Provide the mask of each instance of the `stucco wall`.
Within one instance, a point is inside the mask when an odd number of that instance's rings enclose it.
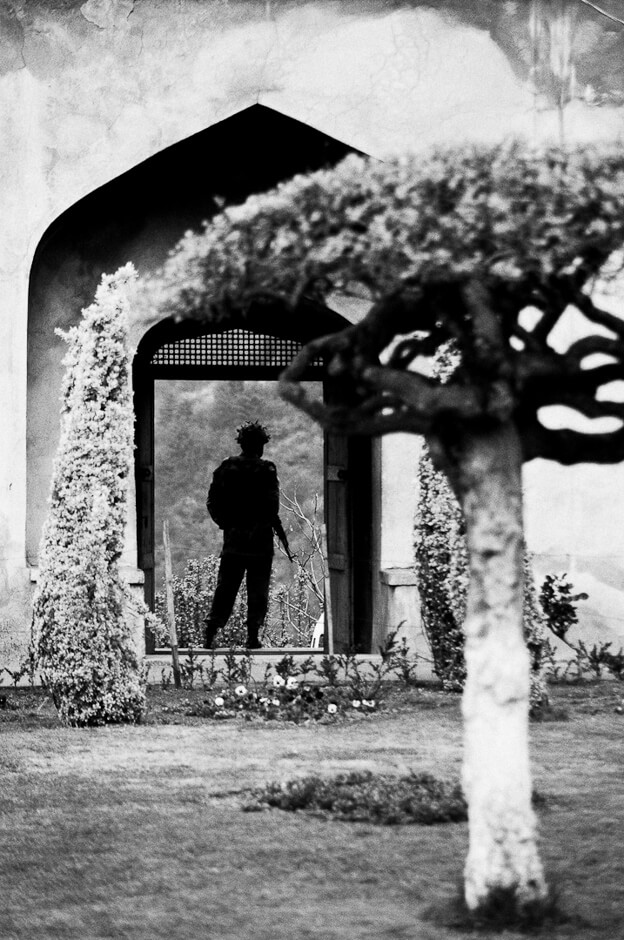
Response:
[[[0,430],[6,455],[0,463],[0,613],[25,635],[27,627],[26,500],[28,284],[34,252],[46,229],[66,210],[95,189],[161,150],[259,101],[372,155],[476,138],[494,140],[513,134],[535,132],[531,95],[487,30],[468,27],[449,14],[417,2],[265,2],[226,0],[62,0],[0,0],[0,203],[4,208],[0,239]],[[606,565],[595,560],[609,555],[609,590],[621,591],[624,552],[616,521],[624,509],[619,470],[535,468],[527,470],[529,539],[542,554],[574,556],[577,572],[591,573],[594,598],[603,590]],[[86,284],[90,277],[75,266],[78,251],[54,272],[56,299],[33,305],[47,314],[31,324],[31,408],[41,413],[31,419],[32,472],[39,474],[29,497],[41,504],[57,410],[59,348],[50,334],[54,326],[78,315],[76,284]],[[398,445],[390,440],[384,447],[386,519],[396,518],[396,527],[387,527],[382,550],[383,564],[407,566],[412,521],[406,509],[407,476],[389,476],[390,454]],[[567,136],[589,139],[621,133],[621,113],[575,104],[567,116]],[[576,512],[562,508],[554,526],[547,511],[569,498],[578,506],[587,484],[593,493],[609,492],[609,511],[600,501]],[[555,115],[543,114],[537,132],[554,133]],[[37,522],[27,532],[30,547],[37,541]],[[592,529],[592,552],[588,552],[588,530]]]

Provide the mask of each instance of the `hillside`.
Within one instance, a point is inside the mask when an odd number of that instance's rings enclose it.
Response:
[[[221,552],[221,532],[207,514],[205,502],[213,471],[223,459],[240,451],[235,440],[237,426],[249,420],[258,420],[267,426],[271,437],[264,456],[276,462],[282,494],[291,497],[296,496],[307,515],[313,511],[315,493],[319,495],[319,506],[322,515],[323,467],[323,437],[321,429],[305,415],[278,398],[276,382],[241,381],[158,381],[155,390],[155,515],[156,537],[156,585],[160,588],[163,571],[162,529],[164,517],[169,518],[174,574],[181,574],[187,560]],[[275,566],[276,580],[286,582],[291,576],[291,565],[278,552]],[[296,532],[289,532],[293,523],[292,515],[283,510],[281,517],[295,550],[299,543]]]

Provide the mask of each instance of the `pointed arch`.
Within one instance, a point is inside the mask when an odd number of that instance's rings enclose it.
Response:
[[[261,192],[294,175],[333,165],[353,149],[305,124],[258,103],[163,150],[90,193],[60,215],[46,230],[37,248],[31,269],[28,338],[28,400],[27,551],[29,563],[35,565],[58,434],[58,395],[62,379],[63,342],[53,333],[56,327],[67,328],[78,321],[81,309],[90,303],[102,273],[110,272],[131,259],[141,274],[156,270],[186,230],[199,227],[224,205],[243,202],[250,194]],[[276,310],[258,310],[257,333],[282,338],[297,345],[344,322],[336,313],[311,307],[287,325]],[[158,345],[166,333],[173,342],[194,332],[191,324],[159,324],[142,339],[135,366],[138,435],[149,435],[150,390],[141,377],[149,346]],[[351,614],[340,615],[343,632],[336,645],[370,647],[370,616],[367,612],[356,631]],[[342,592],[342,610],[352,606],[352,569],[345,565],[343,551],[330,551],[336,566],[336,597]],[[141,528],[127,539],[129,554],[124,560],[129,567],[136,563],[135,551],[146,570],[149,552],[141,550]],[[341,458],[346,465],[332,471],[336,478],[325,484],[331,490],[340,491],[339,469],[343,475],[356,445],[345,445]],[[358,591],[358,606],[369,611],[372,577],[369,572],[364,579],[367,589]],[[333,526],[338,548],[352,543],[352,534]],[[364,545],[364,499],[357,515],[362,524],[358,545]],[[137,491],[140,505],[141,474],[146,473],[145,464],[137,464]],[[361,573],[371,568],[367,561],[359,565]],[[345,507],[340,510],[345,520],[348,514]]]

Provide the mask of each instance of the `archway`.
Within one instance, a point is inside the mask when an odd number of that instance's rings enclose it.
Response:
[[[55,334],[55,327],[68,328],[79,320],[81,308],[90,302],[102,274],[132,260],[141,274],[157,269],[185,230],[199,227],[224,203],[235,204],[292,176],[336,163],[353,149],[304,124],[262,105],[255,105],[155,155],[94,192],[63,213],[48,229],[38,247],[31,271],[28,336],[28,390],[27,557],[30,565],[36,566],[53,460],[58,441],[58,396],[62,380],[64,344]],[[260,310],[262,322],[257,331],[299,343],[332,328],[326,314],[312,308],[285,328],[275,311]],[[370,648],[370,590],[355,596],[357,629],[343,617],[337,618],[337,646],[359,645],[362,649]],[[346,467],[359,444],[354,442],[327,457],[328,475],[327,488],[341,491]],[[171,325],[159,324],[142,342],[138,364],[150,346],[163,340]],[[343,542],[329,546],[336,573],[344,562]],[[145,387],[138,387],[137,408],[145,408]],[[353,475],[353,487],[369,473],[365,469]],[[333,525],[331,531],[344,540],[346,528]],[[336,597],[340,594],[338,574],[334,575]],[[178,337],[193,328],[181,324]],[[365,545],[365,532],[361,532],[356,544]],[[370,460],[360,460],[362,468],[370,467]],[[351,585],[350,577],[343,575],[342,583]],[[362,571],[371,563],[358,562]],[[141,561],[150,554],[142,549]],[[351,588],[342,592],[350,597]]]
[[[131,260],[142,275],[158,268],[186,229],[197,229],[218,210],[224,199],[228,204],[243,202],[251,193],[263,191],[296,174],[334,164],[351,150],[348,146],[296,120],[261,105],[254,105],[160,152],[86,196],[56,219],[39,242],[31,268],[28,331],[27,477],[26,549],[28,565],[36,566],[54,456],[58,442],[59,404],[65,346],[54,328],[66,329],[78,322],[82,308],[91,302],[102,273],[109,273]]]
[[[274,308],[261,308],[248,314],[244,329],[237,323],[221,324],[219,331],[211,331],[194,322],[165,320],[153,327],[141,340],[133,365],[136,423],[136,476],[138,565],[145,573],[145,598],[150,607],[154,604],[157,531],[155,525],[155,442],[154,391],[156,381],[181,379],[210,382],[235,378],[241,381],[257,379],[274,380],[308,338],[339,330],[345,323],[343,317],[325,307],[312,306],[289,325]],[[372,569],[373,494],[372,445],[369,439],[350,439],[334,434],[324,436],[323,477],[324,512],[327,534],[327,560],[330,576],[334,649],[370,651],[372,639],[373,586]],[[322,371],[320,363],[309,369],[308,381],[322,381]],[[146,643],[149,652],[154,650],[153,639],[148,633]]]

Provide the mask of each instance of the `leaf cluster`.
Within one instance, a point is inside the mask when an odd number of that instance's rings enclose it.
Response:
[[[146,285],[144,304],[162,314],[253,328],[269,307],[286,318],[311,304],[326,303],[337,293],[357,295],[373,305],[363,322],[308,344],[282,376],[282,394],[321,423],[347,432],[377,434],[406,430],[438,438],[448,457],[459,428],[477,430],[494,422],[513,421],[521,435],[525,460],[540,456],[570,463],[585,460],[613,463],[624,456],[624,405],[602,394],[607,385],[624,377],[624,323],[598,307],[590,296],[590,286],[624,242],[624,157],[619,149],[537,149],[517,142],[498,146],[477,146],[392,157],[382,163],[351,155],[334,168],[298,177],[217,216],[201,233],[187,233],[160,273]],[[541,410],[551,405],[565,405],[586,418],[615,418],[615,429],[600,434],[551,429],[542,422]],[[418,359],[430,356],[451,338],[461,352],[461,366],[445,386],[417,369]],[[549,340],[555,327],[571,304],[587,318],[590,334],[560,353]],[[309,363],[323,357],[334,392],[331,405],[311,398],[301,384]],[[530,328],[522,318],[528,307],[538,312],[537,322]],[[597,353],[609,358],[597,365],[588,358]]]
[[[588,595],[584,592],[573,593],[573,585],[565,572],[555,575],[547,574],[541,586],[539,598],[544,614],[545,624],[554,635],[573,651],[574,655],[563,666],[555,648],[548,642],[546,654],[550,676],[554,679],[566,679],[571,677],[581,679],[589,675],[599,680],[605,670],[618,680],[624,680],[624,648],[614,651],[612,642],[594,643],[590,648],[581,638],[575,642],[569,638],[569,629],[578,623],[577,603],[588,599]]]
[[[548,574],[541,585],[539,599],[546,618],[546,622],[550,630],[560,639],[565,640],[569,629],[578,622],[577,605],[578,600],[586,600],[588,595],[582,592],[574,594],[572,585],[568,578],[566,572],[558,575]]]
[[[159,274],[145,283],[150,301],[165,314],[217,321],[237,310],[244,314],[257,299],[280,300],[292,310],[303,295],[325,297],[332,291],[363,290],[373,299],[389,296],[408,285],[453,283],[474,276],[504,295],[550,284],[553,277],[566,277],[581,261],[587,274],[597,272],[621,241],[624,227],[620,205],[624,191],[624,159],[619,151],[534,149],[515,143],[492,147],[474,146],[389,158],[382,162],[350,155],[333,169],[298,176],[265,194],[252,196],[243,205],[226,209],[199,233],[187,232]],[[418,329],[418,310],[411,327]]]

